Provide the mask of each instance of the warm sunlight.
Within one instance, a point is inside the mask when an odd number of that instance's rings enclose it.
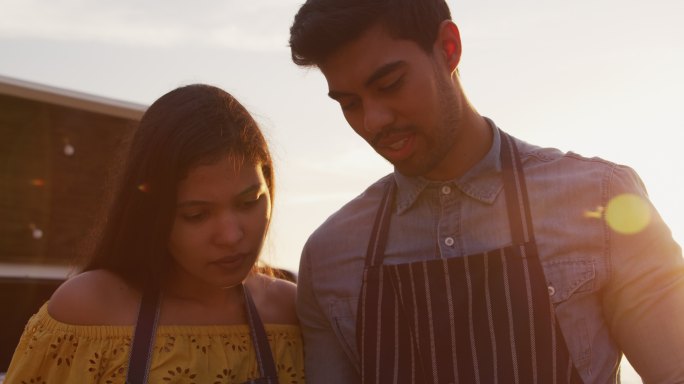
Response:
[[[296,273],[302,248],[309,235],[336,210],[359,194],[371,183],[393,170],[348,127],[338,106],[327,98],[327,83],[318,71],[298,68],[291,62],[288,39],[292,18],[303,0],[273,0],[181,2],[91,1],[76,0],[44,1],[0,0],[0,76],[146,105],[171,88],[195,82],[213,83],[235,95],[255,117],[269,142],[274,160],[277,189],[264,261]],[[554,2],[531,0],[522,2],[463,0],[447,0],[464,44],[458,68],[463,88],[478,112],[494,121],[500,128],[529,143],[602,159],[633,168],[645,185],[649,199],[681,245],[684,240],[684,163],[681,159],[684,134],[681,91],[684,87],[684,2],[680,0],[643,1],[625,0]],[[625,194],[613,198],[604,207],[588,206],[575,212],[590,221],[603,220],[617,233],[630,235],[642,232],[655,217],[650,205],[639,196]],[[76,161],[85,150],[77,137],[64,141],[54,136],[54,148],[42,155]],[[43,247],[53,230],[36,217],[22,227],[33,248]],[[38,173],[24,176],[36,194],[54,187],[52,179]],[[633,370],[627,368],[621,382],[628,384],[640,383]],[[151,189],[147,182],[136,186],[143,194]]]

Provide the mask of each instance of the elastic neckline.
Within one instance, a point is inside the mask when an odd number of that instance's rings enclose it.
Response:
[[[98,338],[131,337],[134,327],[133,325],[79,325],[64,323],[53,318],[47,311],[47,302],[45,302],[31,320],[29,324],[32,328],[40,327],[46,329],[53,330],[85,337]],[[246,324],[228,324],[224,325],[159,325],[157,332],[158,335],[172,335],[176,336],[191,335],[249,335],[249,326]],[[298,334],[300,330],[299,326],[294,324],[264,324],[267,333],[287,333]]]

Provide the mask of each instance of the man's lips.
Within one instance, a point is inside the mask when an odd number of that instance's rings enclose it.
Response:
[[[372,144],[375,151],[391,163],[395,164],[405,160],[413,154],[416,134],[413,130],[404,130],[398,131],[391,131],[383,135],[378,135]]]
[[[399,150],[403,148],[406,143],[408,139],[408,137],[406,137],[394,142],[394,143],[388,145],[385,147],[389,148],[393,150]]]
[[[402,148],[405,143],[407,139],[413,136],[413,132],[408,130],[402,130],[396,131],[382,132],[375,137],[371,142],[372,146],[376,148],[384,148],[397,150]]]

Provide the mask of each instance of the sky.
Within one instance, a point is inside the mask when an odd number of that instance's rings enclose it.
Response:
[[[277,186],[275,209],[265,259],[275,265],[296,271],[300,252],[309,234],[336,209],[393,169],[348,128],[336,104],[327,98],[326,81],[317,70],[300,68],[291,63],[287,43],[291,21],[302,0],[146,0],[0,0],[0,75],[147,105],[163,94],[180,85],[201,82],[220,86],[238,98],[254,115],[267,136],[276,162]],[[531,143],[603,158],[633,167],[644,180],[652,200],[680,243],[684,240],[684,162],[680,158],[684,137],[683,103],[684,75],[684,3],[680,0],[567,0],[448,0],[453,18],[462,33],[463,53],[459,69],[464,90],[477,110],[509,133]]]
[[[278,266],[296,270],[302,245],[310,233],[330,214],[392,168],[348,128],[336,104],[327,98],[326,81],[316,69],[302,69],[291,63],[287,44],[289,27],[301,0],[200,0],[192,2],[169,0],[132,1],[68,0],[0,0],[0,75],[147,105],[176,86],[198,82],[213,84],[226,89],[243,102],[259,121],[270,143],[276,163],[277,191],[272,232],[267,245],[266,259]],[[514,3],[497,0],[448,1],[463,40],[463,55],[459,70],[466,93],[480,113],[493,119],[501,128],[531,143],[603,158],[634,167],[645,182],[652,199],[680,242],[684,237],[684,204],[679,200],[684,190],[684,162],[679,157],[684,137],[681,91],[684,87],[684,25],[678,20],[684,13],[684,3],[678,0],[643,1],[589,0],[572,1],[522,0]]]

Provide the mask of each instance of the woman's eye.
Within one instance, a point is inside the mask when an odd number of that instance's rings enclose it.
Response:
[[[261,197],[255,199],[242,201],[239,206],[242,209],[249,209],[257,205],[261,198]]]
[[[208,217],[208,214],[205,212],[200,212],[196,213],[192,213],[182,214],[181,217],[182,217],[184,221],[192,223],[198,222],[202,221]]]

